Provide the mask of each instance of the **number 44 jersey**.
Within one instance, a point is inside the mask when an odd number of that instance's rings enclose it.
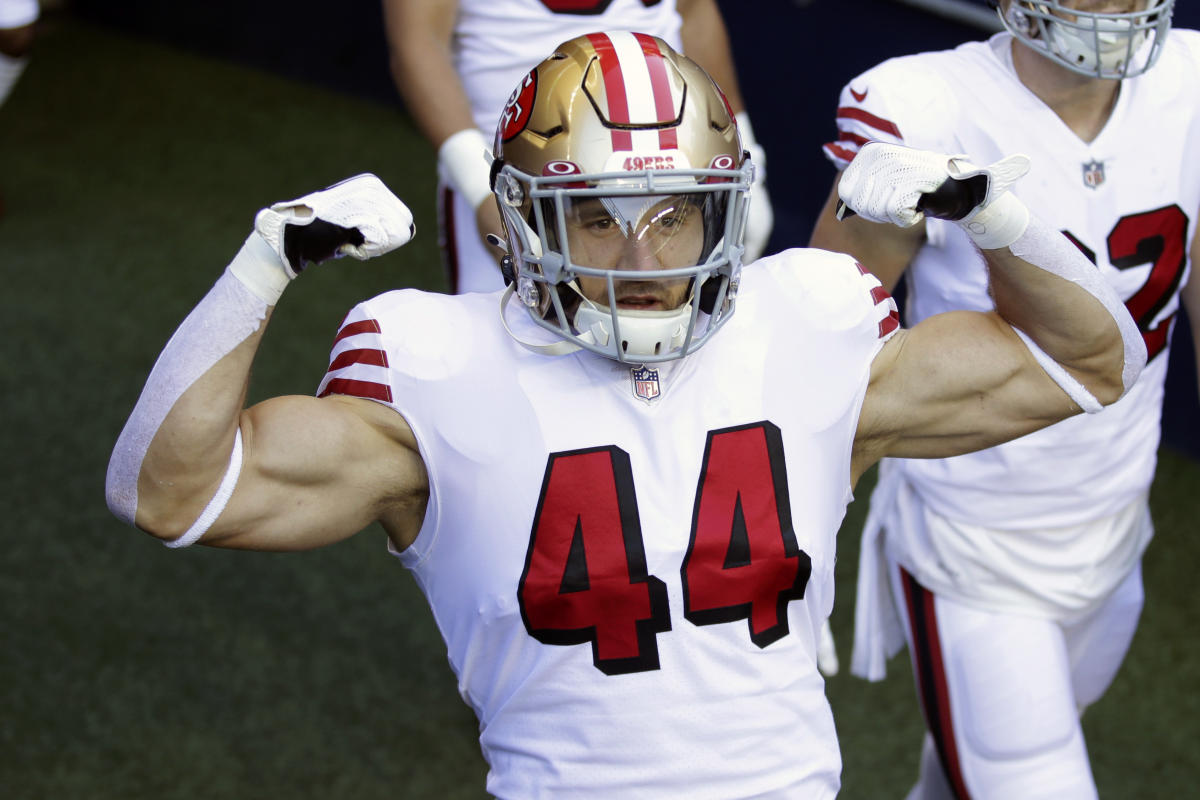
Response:
[[[511,798],[758,797],[832,798],[839,785],[840,761],[832,718],[815,664],[816,636],[832,604],[834,538],[851,495],[850,456],[872,359],[898,326],[895,305],[877,281],[844,255],[793,249],[743,270],[737,312],[706,346],[688,357],[653,368],[625,365],[584,352],[555,357],[530,353],[502,331],[497,294],[446,296],[399,290],[356,306],[342,325],[320,393],[369,397],[402,413],[416,434],[431,486],[426,520],[415,542],[399,554],[424,591],[443,635],[462,696],[477,711],[491,794]],[[548,335],[513,304],[506,319],[517,338],[545,342]]]
[[[1196,234],[1196,215],[1200,205],[1200,80],[1200,32],[1173,29],[1157,64],[1141,76],[1123,81],[1108,123],[1091,142],[1084,142],[1015,77],[1008,33],[948,50],[892,59],[851,80],[843,89],[837,114],[839,138],[825,147],[826,156],[841,170],[866,140],[885,140],[939,152],[967,154],[976,164],[987,164],[1014,152],[1029,155],[1033,168],[1013,189],[1034,214],[1066,234],[1084,252],[1125,301],[1146,342],[1150,363],[1125,398],[1097,414],[1076,417],[999,447],[950,459],[903,462],[904,472],[927,504],[941,516],[994,529],[1026,530],[1080,525],[1123,510],[1148,491],[1155,468],[1168,341],[1188,274],[1188,246]],[[927,238],[907,272],[906,324],[913,325],[930,315],[953,309],[991,309],[984,264],[960,229],[950,223],[928,220]],[[1097,560],[1096,552],[1063,555],[1065,559]]]

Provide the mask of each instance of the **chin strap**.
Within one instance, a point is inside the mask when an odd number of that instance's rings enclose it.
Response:
[[[691,304],[690,302],[673,312],[647,312],[627,311],[619,316],[624,341],[630,344],[621,354],[635,357],[641,355],[658,355],[658,352],[648,352],[646,342],[652,342],[655,351],[665,346],[674,349],[680,347],[686,336]],[[532,352],[544,355],[562,355],[584,349],[582,345],[607,346],[613,337],[611,327],[611,308],[594,303],[581,295],[582,302],[574,316],[573,323],[585,329],[571,341],[565,338],[550,344],[536,344],[519,339],[509,327],[506,317],[506,307],[515,290],[515,284],[510,284],[500,297],[500,317],[504,329],[513,340]]]
[[[556,342],[545,344],[532,343],[521,339],[511,330],[506,317],[506,308],[515,290],[515,283],[510,283],[500,297],[499,306],[501,323],[506,333],[517,343],[534,354],[554,356],[565,355],[583,349],[580,345],[561,339]],[[581,336],[581,338],[591,336],[590,332]]]

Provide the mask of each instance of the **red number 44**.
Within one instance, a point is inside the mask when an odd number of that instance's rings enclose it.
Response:
[[[518,594],[524,625],[532,637],[549,645],[591,644],[594,666],[608,675],[659,669],[657,635],[672,630],[665,583],[648,572],[629,455],[615,446],[553,454],[549,457]],[[709,433],[695,501],[689,546],[681,567],[685,619],[699,626],[746,620],[751,641],[763,648],[788,634],[787,604],[802,597],[811,572],[810,558],[799,548],[792,525],[780,431],[773,423],[761,422]]]

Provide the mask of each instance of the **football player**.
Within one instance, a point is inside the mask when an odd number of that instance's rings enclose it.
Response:
[[[1200,321],[1200,283],[1189,277],[1197,249],[1200,171],[1188,167],[1200,147],[1200,33],[1171,29],[1172,0],[1001,2],[998,12],[1006,30],[985,41],[886,61],[847,82],[837,108],[838,138],[824,149],[839,170],[852,163],[869,140],[966,155],[979,163],[1016,150],[1031,155],[1033,168],[1013,192],[1039,217],[1068,236],[1127,305],[1145,341],[1150,362],[1138,385],[1118,404],[994,448],[946,460],[889,462],[882,465],[862,541],[853,672],[881,679],[886,654],[902,646],[899,618],[910,649],[928,730],[915,797],[1086,798],[1096,794],[1078,715],[1106,691],[1128,649],[1142,608],[1141,557],[1153,533],[1148,504],[1160,432],[1160,414],[1172,327],[1182,299],[1193,321]],[[945,311],[991,309],[986,262],[960,227],[933,218],[907,229],[836,218],[836,191],[820,216],[811,244],[853,254],[890,289],[906,275],[908,322],[917,323]]]
[[[1123,395],[1140,371],[1145,349],[1129,314],[1068,239],[1037,221],[1007,188],[1028,166],[1019,155],[982,168],[940,154],[887,145],[866,147],[841,181],[846,204],[864,217],[911,225],[942,184],[982,189],[956,211],[990,262],[998,311],[944,315],[902,332],[889,294],[848,255],[793,249],[741,268],[752,168],[726,100],[707,73],[654,36],[614,31],[570,39],[522,79],[496,132],[492,184],[506,234],[505,291],[453,295],[392,291],[356,306],[342,323],[318,397],[279,397],[243,409],[248,376],[266,321],[291,280],[308,264],[341,252],[365,259],[404,244],[414,231],[408,210],[372,175],[261,210],[245,246],[165,347],[113,452],[107,498],[115,514],[169,543],[266,550],[311,548],[338,541],[379,520],[394,554],[414,574],[437,620],[463,695],[478,715],[490,794],[499,797],[832,797],[840,786],[837,738],[816,661],[818,632],[832,605],[834,539],[857,478],[882,456],[945,456],[1009,439]]]
[[[599,29],[640,31],[663,38],[677,51],[691,53],[721,86],[737,115],[744,146],[750,151],[756,168],[754,198],[746,237],[747,263],[763,253],[773,225],[773,214],[765,184],[766,155],[754,138],[737,83],[726,30],[716,0],[410,0],[385,0],[384,11],[394,79],[409,112],[438,153],[439,187],[439,238],[451,288],[453,292],[493,291],[504,286],[497,265],[502,253],[485,241],[486,234],[502,231],[489,186],[490,138],[515,84],[559,42]]]

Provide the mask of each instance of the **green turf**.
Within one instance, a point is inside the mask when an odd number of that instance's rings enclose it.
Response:
[[[7,525],[0,557],[0,601],[5,611],[0,650],[0,796],[16,798],[184,798],[472,798],[484,795],[474,718],[459,698],[430,614],[408,574],[383,552],[383,536],[376,528],[326,551],[287,555],[228,553],[199,548],[177,554],[115,521],[104,507],[103,484],[107,456],[159,348],[240,245],[256,209],[364,170],[375,171],[412,205],[419,238],[400,252],[367,264],[346,261],[305,274],[276,314],[259,359],[251,395],[311,392],[321,376],[334,328],[355,301],[397,285],[441,288],[433,224],[433,155],[401,112],[61,19],[51,19],[26,77],[0,112],[0,185],[9,209],[0,223],[1,297]],[[1195,626],[1200,467],[1166,452],[1152,501],[1161,533],[1146,561],[1148,606],[1133,652],[1108,697],[1089,713],[1086,725],[1102,796],[1117,798],[1194,796],[1200,652]],[[899,798],[911,780],[921,728],[903,658],[879,686],[841,676],[829,683],[846,761],[844,798]],[[835,621],[843,662],[848,662],[860,503],[852,506],[841,544]]]

